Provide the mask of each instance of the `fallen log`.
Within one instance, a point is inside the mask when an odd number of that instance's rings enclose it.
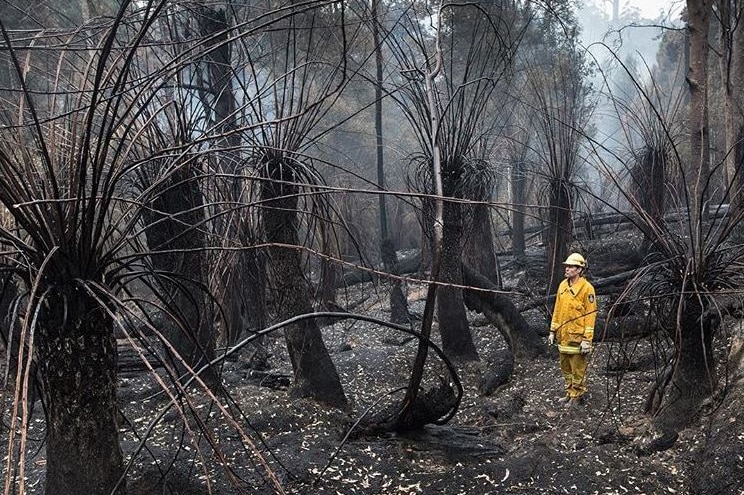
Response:
[[[489,360],[490,369],[483,374],[480,380],[478,391],[482,396],[490,396],[508,382],[514,370],[514,356],[509,349],[503,349],[496,352],[494,356]]]
[[[504,447],[483,437],[477,429],[469,430],[463,427],[437,426],[427,426],[420,429],[413,430],[397,436],[396,439],[401,442],[407,450],[416,450],[424,452],[439,451],[452,461],[466,461],[471,460],[475,457],[493,457],[503,455],[508,451]]]
[[[605,289],[617,286],[621,286],[636,273],[636,268],[622,273],[600,279],[590,280],[595,289]],[[543,306],[546,306],[552,309],[552,307],[555,301],[555,293],[547,297],[543,297],[535,298],[525,303],[518,308],[519,313]]]
[[[345,268],[343,275],[340,279],[338,288],[346,287],[360,283],[367,282],[377,279],[379,271],[384,271],[384,267],[367,267],[363,266],[361,260],[358,268]],[[420,250],[408,250],[404,252],[399,251],[397,266],[398,274],[403,274],[414,273],[418,271],[421,263],[421,255]]]
[[[593,230],[594,228],[606,226],[618,226],[626,224],[635,224],[639,216],[634,210],[630,212],[610,212],[590,214],[577,214],[573,219],[573,223],[584,230]],[[723,218],[729,214],[729,204],[713,204],[708,206],[708,212],[707,217],[711,219]],[[663,217],[663,221],[667,223],[684,221],[688,219],[688,215],[686,211],[674,211],[666,213]],[[525,226],[524,231],[525,234],[536,233],[545,228],[540,224]],[[498,236],[510,236],[514,233],[511,228],[497,232]]]
[[[128,373],[145,371],[151,368],[156,369],[164,367],[162,360],[158,357],[153,355],[144,350],[145,361],[140,355],[131,345],[129,342],[123,339],[117,339],[117,349],[118,353],[117,360],[118,371],[121,373]]]
[[[647,315],[642,315],[638,316],[632,315],[615,317],[613,316],[607,325],[606,315],[599,315],[595,324],[594,342],[625,342],[631,340],[635,340],[650,336],[662,330],[661,326],[657,320]]]
[[[541,338],[535,330],[530,326],[510,299],[501,293],[495,292],[496,288],[490,280],[476,273],[467,265],[463,263],[463,284],[473,288],[464,290],[464,298],[466,306],[470,309],[483,314],[494,325],[504,338],[515,358],[533,358],[544,354],[545,346]]]

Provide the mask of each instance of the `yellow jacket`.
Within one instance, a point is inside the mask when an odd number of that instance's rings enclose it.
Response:
[[[551,324],[550,331],[555,333],[560,353],[580,354],[579,344],[585,340],[592,343],[597,310],[597,303],[594,289],[590,282],[580,276],[572,286],[568,284],[568,279],[564,279],[559,286],[557,293]]]

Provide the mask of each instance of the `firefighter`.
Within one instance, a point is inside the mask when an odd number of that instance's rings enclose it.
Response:
[[[565,380],[566,395],[558,401],[570,405],[580,404],[586,391],[586,376],[587,362],[592,349],[597,308],[597,303],[594,288],[584,275],[587,265],[585,258],[580,253],[571,253],[564,262],[565,278],[560,284],[558,289],[548,337],[549,346],[557,342],[560,359],[560,368]]]

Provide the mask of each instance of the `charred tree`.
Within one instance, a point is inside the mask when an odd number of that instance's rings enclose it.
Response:
[[[38,374],[47,417],[46,421],[47,435],[46,493],[63,493],[73,495],[125,494],[125,484],[119,482],[123,472],[123,457],[118,435],[118,410],[116,402],[117,380],[117,353],[112,321],[103,308],[81,288],[63,283],[49,286],[51,296],[42,303],[42,312],[36,348],[40,364]]]
[[[478,354],[473,341],[466,313],[462,288],[444,285],[439,289],[438,300],[438,321],[443,349],[448,358],[457,361],[473,361],[478,360]],[[463,215],[461,203],[445,201],[443,208],[444,229],[443,227],[440,281],[444,284],[463,285],[462,260],[463,238]],[[449,188],[445,187],[445,195]],[[452,191],[451,184],[448,191]]]
[[[205,215],[202,195],[197,180],[197,173],[195,161],[186,160],[175,165],[175,169],[153,189],[154,195],[149,208],[144,211],[145,231],[153,267],[159,274],[155,283],[167,310],[168,325],[166,335],[178,355],[170,357],[176,370],[183,378],[188,378],[187,366],[196,371],[215,358],[215,347],[211,306],[206,294],[207,278]],[[220,386],[216,370],[210,366],[201,376],[211,386]]]
[[[237,127],[236,122],[236,105],[234,93],[232,87],[233,78],[232,65],[232,44],[228,42],[230,25],[225,8],[220,8],[207,6],[207,2],[196,2],[198,6],[195,14],[200,35],[205,40],[201,48],[205,51],[204,59],[206,67],[206,74],[201,77],[202,86],[200,91],[203,104],[211,116],[211,124],[228,146],[233,147],[239,145],[239,137],[235,133]]]
[[[674,244],[665,239],[662,261],[670,266],[663,290],[655,292],[667,295],[666,302],[658,302],[669,337],[673,342],[675,351],[665,372],[656,383],[647,403],[647,412],[653,415],[653,423],[661,435],[643,448],[648,451],[664,449],[676,441],[678,431],[687,426],[697,417],[703,402],[714,390],[717,382],[712,347],[714,333],[719,324],[718,317],[712,309],[716,303],[708,288],[741,283],[737,268],[731,268],[740,255],[723,248],[724,239],[711,236],[706,227],[705,201],[710,175],[709,167],[708,104],[707,75],[709,21],[712,9],[711,1],[688,0],[687,4],[689,40],[689,64],[687,80],[690,94],[689,117],[690,148],[686,170],[689,174],[685,184],[689,214],[686,236]],[[724,233],[730,225],[725,224]]]
[[[666,136],[657,136],[657,140],[652,137],[639,154],[638,161],[631,172],[634,183],[634,196],[638,200],[640,208],[648,214],[651,220],[661,225],[665,211],[665,205],[667,173],[667,165],[669,161],[668,149],[664,144]]]
[[[302,262],[299,249],[298,220],[298,177],[293,164],[267,157],[262,166],[262,175],[265,180],[261,185],[262,213],[263,224],[266,240],[271,246],[268,250],[271,278],[274,284],[274,301],[279,320],[285,320],[298,315],[312,313],[313,309],[310,299],[310,287],[302,271]],[[285,336],[294,374],[292,396],[311,398],[334,407],[345,409],[348,405],[338,374],[323,341],[320,330],[314,319],[306,319],[285,328]]]
[[[380,0],[371,0],[371,18],[375,60],[375,122],[377,178],[377,186],[382,191],[386,190],[383,138],[383,59],[379,15]],[[394,243],[389,233],[389,225],[386,195],[381,193],[378,197],[380,234],[381,243],[380,248],[381,259],[386,270],[393,275],[398,275],[397,256]],[[390,292],[391,320],[396,323],[402,323],[408,320],[407,302],[404,297],[399,279],[394,279]]]
[[[744,84],[744,26],[741,21],[744,16],[744,5],[739,1],[723,0],[718,3],[718,17],[720,21],[720,66],[721,80],[723,84],[724,98],[725,171],[727,176],[729,201],[734,214],[738,215],[744,213],[744,171],[741,166],[744,162],[744,101],[739,90]]]
[[[223,211],[214,218],[214,228],[231,248],[248,246],[259,237],[252,230],[254,226],[242,209],[231,209],[232,205],[240,204],[248,193],[239,175],[242,164],[240,157],[240,136],[236,131],[238,114],[234,87],[235,81],[233,63],[234,45],[229,38],[231,22],[227,7],[221,7],[204,2],[198,2],[193,14],[196,30],[204,41],[201,47],[203,55],[196,67],[200,100],[204,111],[215,134],[219,150],[210,155],[209,165],[212,170],[226,173],[227,177],[216,189],[217,193],[227,201],[215,200],[216,204],[228,203],[229,207],[211,206]],[[221,331],[227,343],[236,343],[244,331],[262,329],[266,321],[263,288],[265,284],[264,255],[254,250],[239,250],[224,253],[210,260],[210,272],[219,274],[208,280],[221,305],[221,310],[215,315],[220,323]],[[256,342],[254,348],[260,355],[260,343]]]

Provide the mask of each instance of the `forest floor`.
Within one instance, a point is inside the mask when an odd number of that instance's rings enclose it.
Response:
[[[291,398],[275,378],[292,374],[280,333],[267,338],[274,387],[258,384],[243,357],[225,363],[223,380],[230,393],[230,411],[246,432],[246,436],[201,394],[192,395],[192,413],[180,413],[158,389],[154,375],[143,372],[122,374],[119,395],[122,406],[122,445],[127,459],[135,459],[128,480],[129,494],[271,494],[484,494],[744,494],[744,393],[730,388],[715,397],[669,449],[649,454],[639,448],[653,435],[642,409],[657,372],[654,364],[662,359],[663,346],[651,340],[596,345],[590,365],[588,398],[583,405],[568,409],[557,401],[564,393],[555,350],[545,357],[517,362],[511,380],[489,397],[478,394],[479,379],[505,344],[500,334],[480,315],[469,313],[471,327],[481,361],[459,367],[465,395],[457,413],[449,423],[405,435],[347,436],[359,419],[402,397],[416,345],[402,333],[349,319],[324,328],[322,333],[341,377],[352,410],[345,412],[329,409],[310,401]],[[31,422],[25,486],[28,494],[41,494],[45,463],[41,407],[37,407]],[[364,301],[354,311],[386,318],[386,288],[362,283],[343,295],[351,300]],[[725,372],[735,322],[726,322],[716,341],[723,382],[734,371]],[[191,419],[202,417],[212,436],[208,438],[180,426],[184,417]],[[412,312],[423,311],[422,290],[408,286]],[[430,381],[447,374],[431,354],[426,374]],[[548,328],[544,309],[524,313],[532,325]],[[8,413],[3,424],[1,454],[6,457]],[[215,459],[208,444],[217,445],[224,458]],[[152,424],[153,430],[146,444],[139,442]],[[220,467],[226,463],[235,467],[229,475]]]

